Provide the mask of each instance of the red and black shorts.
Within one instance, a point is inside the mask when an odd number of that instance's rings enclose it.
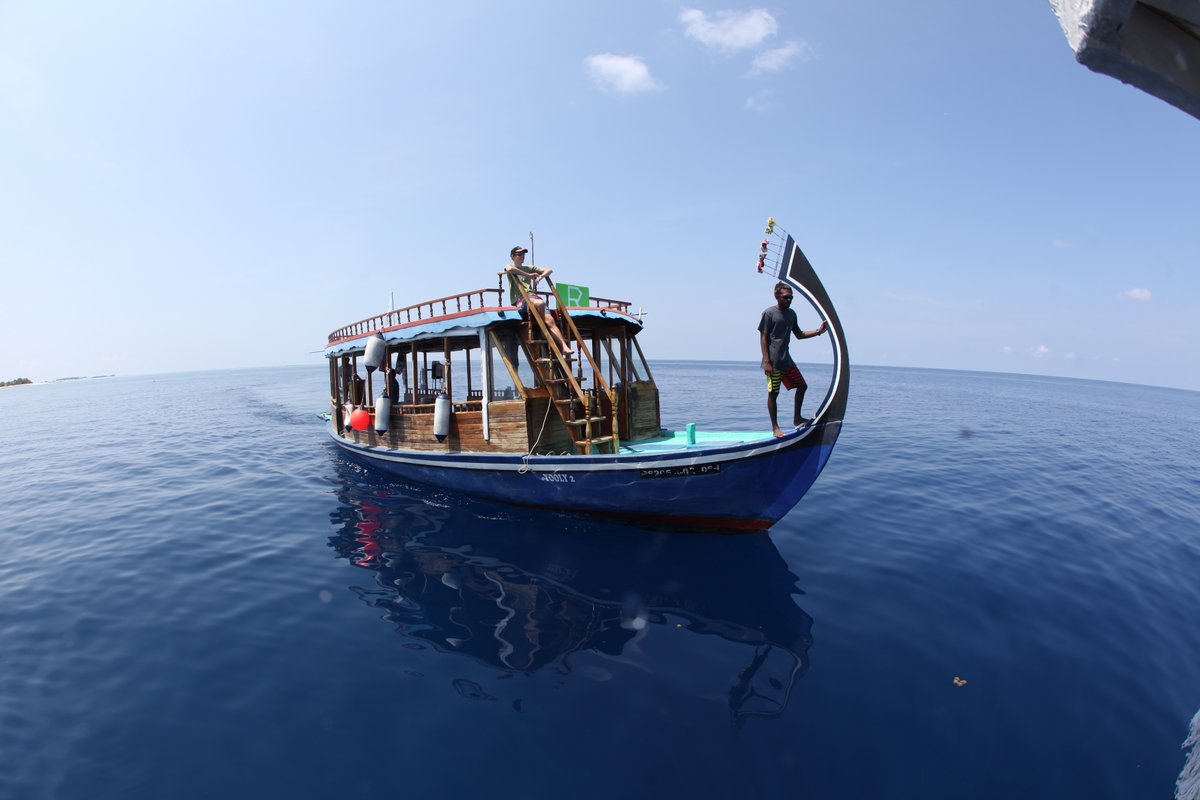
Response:
[[[785,370],[774,370],[767,377],[767,385],[768,393],[773,394],[778,393],[781,383],[788,390],[808,387],[805,380],[797,367],[793,365]]]

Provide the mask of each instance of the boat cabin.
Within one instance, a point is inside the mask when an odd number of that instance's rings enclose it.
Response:
[[[406,451],[553,454],[618,454],[621,443],[660,437],[659,393],[637,338],[643,323],[629,312],[630,302],[591,297],[586,288],[554,284],[546,279],[548,291],[534,292],[518,287],[526,302],[534,293],[541,297],[562,334],[575,350],[573,356],[563,354],[540,315],[523,313],[507,302],[504,289],[479,289],[394,310],[336,329],[329,335],[327,347],[333,425],[337,436],[371,447]]]

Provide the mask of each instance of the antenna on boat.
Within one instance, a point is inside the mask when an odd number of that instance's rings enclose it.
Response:
[[[534,235],[532,231],[529,232],[530,244],[530,262],[533,266],[537,264],[534,247]]]

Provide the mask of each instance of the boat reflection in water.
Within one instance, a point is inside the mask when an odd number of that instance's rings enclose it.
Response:
[[[341,557],[375,574],[373,588],[351,587],[367,605],[380,610],[400,635],[443,652],[469,656],[480,664],[511,675],[549,670],[559,677],[572,674],[571,655],[585,650],[618,657],[630,642],[662,625],[744,646],[745,664],[736,674],[721,676],[718,687],[732,686],[727,700],[736,726],[753,716],[775,716],[783,712],[795,683],[807,670],[813,620],[795,604],[796,580],[767,534],[732,536],[657,533],[544,512],[522,511],[454,497],[435,495],[367,473],[339,459],[339,508],[332,517],[336,533],[329,542]]]

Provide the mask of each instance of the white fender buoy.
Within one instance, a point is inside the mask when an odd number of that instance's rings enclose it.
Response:
[[[451,403],[449,398],[444,392],[436,398],[434,414],[434,435],[439,442],[444,441],[448,435],[450,426],[450,419]]]
[[[368,373],[382,366],[386,351],[386,345],[383,338],[380,334],[376,334],[368,339],[363,360]]]
[[[351,415],[355,407],[350,403],[348,402],[343,404],[342,410],[343,414],[343,428],[349,429],[351,425]]]
[[[385,393],[377,399],[375,405],[375,420],[374,425],[376,432],[383,433],[388,430],[392,401]]]

